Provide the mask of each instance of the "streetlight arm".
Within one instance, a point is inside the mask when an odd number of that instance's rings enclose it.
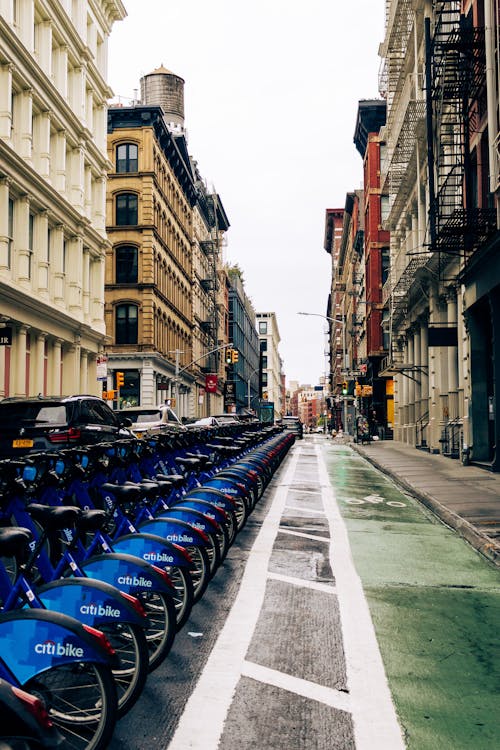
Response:
[[[228,343],[219,346],[205,353],[196,359],[192,360],[189,364],[184,367],[176,372],[176,377],[188,369],[194,364],[198,362],[211,354],[226,348],[228,347],[230,348],[234,347],[232,343]]]

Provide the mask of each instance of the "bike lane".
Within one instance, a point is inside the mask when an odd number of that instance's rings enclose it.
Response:
[[[399,750],[404,748],[366,601],[352,561],[346,529],[337,506],[321,452],[314,442],[302,441],[296,444],[266,493],[267,513],[249,554],[239,591],[197,684],[186,705],[168,749],[244,750],[269,748],[343,750]]]
[[[498,747],[500,735],[500,652],[498,634],[500,618],[500,584],[498,571],[453,532],[442,524],[414,499],[398,489],[393,482],[347,446],[321,441],[321,448],[336,499],[346,526],[355,565],[367,598],[392,695],[409,750],[491,750]]]

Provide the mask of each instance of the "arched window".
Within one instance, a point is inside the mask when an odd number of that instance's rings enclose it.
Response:
[[[116,172],[121,173],[138,172],[138,149],[137,144],[127,143],[125,144],[121,144],[117,147],[116,154]]]
[[[138,196],[134,193],[122,193],[116,196],[116,225],[121,226],[126,226],[137,225],[138,221]]]
[[[138,344],[138,309],[137,305],[131,304],[121,304],[116,307],[116,317],[115,326],[116,344]]]
[[[137,247],[133,246],[124,245],[115,248],[115,283],[120,284],[136,284],[138,280],[138,252]]]

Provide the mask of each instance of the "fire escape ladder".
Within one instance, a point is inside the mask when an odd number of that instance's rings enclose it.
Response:
[[[438,253],[438,274],[441,279],[452,255],[459,258],[462,270],[472,253],[495,229],[495,218],[492,210],[475,207],[470,181],[470,135],[474,125],[474,105],[480,95],[484,81],[485,65],[484,29],[474,28],[462,13],[460,0],[434,0],[435,20],[434,32],[430,46],[430,100],[432,108],[432,131],[434,165],[429,164],[429,169],[434,168],[434,190],[433,213],[434,235],[431,239],[432,249]]]

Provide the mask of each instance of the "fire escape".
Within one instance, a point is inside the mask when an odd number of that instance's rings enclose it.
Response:
[[[427,247],[407,249],[401,229],[401,220],[421,170],[426,138],[425,121],[426,106],[421,77],[411,70],[415,70],[413,34],[416,16],[412,0],[397,0],[386,4],[387,27],[385,45],[385,64],[381,72],[379,86],[382,94],[387,100],[387,123],[385,129],[387,140],[386,157],[382,167],[382,192],[389,195],[388,215],[383,219],[383,226],[390,231],[393,247],[399,246],[398,250],[391,253],[391,272],[383,290],[383,303],[388,312],[385,329],[389,335],[389,354],[381,363],[380,374],[391,374],[405,369],[402,352],[399,347],[398,330],[403,326],[408,314],[410,302],[410,291],[421,268],[428,262],[430,254]],[[424,30],[418,26],[415,33],[421,38]]]
[[[431,38],[430,22],[427,20],[427,105],[429,170],[431,203],[429,217],[429,235],[430,247],[437,255],[437,273],[440,280],[445,281],[451,261],[455,276],[465,268],[472,255],[496,229],[494,209],[476,207],[473,183],[474,171],[471,167],[470,139],[478,120],[486,108],[485,72],[486,68],[484,28],[476,28],[460,11],[461,2],[457,0],[434,0],[434,31]]]

